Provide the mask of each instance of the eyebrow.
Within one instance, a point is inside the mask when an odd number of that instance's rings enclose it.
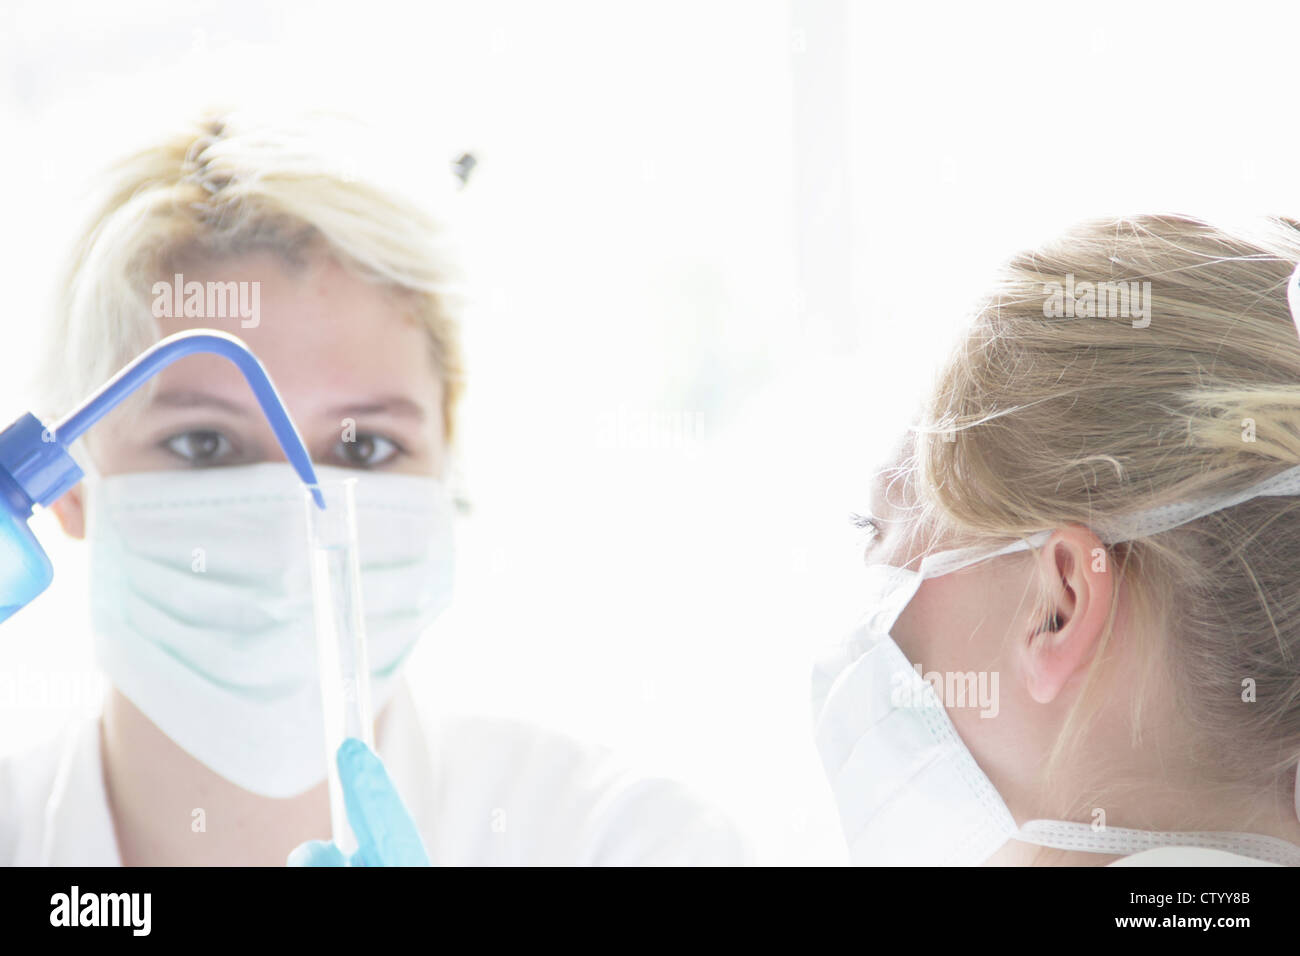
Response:
[[[914,507],[906,500],[908,474],[893,463],[878,470],[874,475],[870,484],[867,502],[873,518],[882,523],[907,521]],[[902,487],[896,488],[901,481]]]
[[[350,415],[364,415],[385,414],[412,419],[422,423],[427,417],[425,409],[417,403],[402,396],[383,396],[368,401],[342,404],[328,409],[325,413],[331,417],[344,417]],[[191,408],[208,408],[217,409],[242,417],[248,417],[253,414],[252,406],[228,400],[208,393],[184,389],[159,392],[153,398],[151,404],[158,407],[186,409]]]
[[[412,419],[418,422],[423,422],[427,416],[426,410],[419,404],[403,396],[382,396],[363,403],[351,403],[339,405],[327,410],[327,414],[335,417],[360,414],[365,415],[385,414]]]
[[[888,506],[887,497],[887,490],[886,473],[888,469],[880,469],[874,473],[868,487],[867,504],[873,518],[879,518],[882,509]]]
[[[156,393],[152,398],[150,405],[171,408],[216,408],[246,418],[251,412],[249,407],[207,393],[189,390],[170,390]]]

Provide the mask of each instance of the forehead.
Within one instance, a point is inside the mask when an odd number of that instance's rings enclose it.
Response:
[[[876,533],[865,555],[867,563],[909,567],[922,556],[919,531],[920,523],[915,492],[911,437],[909,433],[873,471],[869,494],[869,511]]]
[[[178,258],[172,263],[183,283],[233,283],[246,296],[240,303],[257,309],[255,317],[189,318],[178,316],[157,319],[164,335],[194,326],[215,326],[236,335],[249,345],[282,391],[311,393],[344,392],[381,386],[427,400],[436,392],[439,376],[433,345],[425,328],[413,315],[408,300],[391,290],[356,276],[330,256],[318,255],[296,264],[269,250],[221,258]],[[243,393],[239,376],[223,362],[208,363],[208,368],[190,362],[173,377],[188,378],[199,375]]]
[[[909,428],[894,444],[874,467],[869,488],[869,499],[872,515],[880,520],[905,521],[915,504],[913,469],[914,438]]]

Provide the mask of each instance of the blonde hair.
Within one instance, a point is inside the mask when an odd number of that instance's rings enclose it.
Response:
[[[1291,220],[1271,219],[1233,230],[1178,216],[1142,216],[1084,223],[1044,246],[1012,258],[940,375],[915,441],[911,470],[929,523],[971,540],[1005,540],[1072,524],[1091,526],[1160,505],[1243,488],[1300,462],[1300,341],[1285,298],[1287,281],[1300,258],[1300,230]],[[1208,787],[1290,790],[1300,749],[1300,497],[1261,497],[1166,532],[1108,548],[1107,558],[1133,604],[1133,625],[1125,631],[1149,665],[1139,681],[1167,679],[1190,742],[1187,755]],[[1149,283],[1149,315],[1062,315],[1044,302],[1060,287],[1086,283]],[[1105,704],[1096,688],[1115,620],[1114,603],[1103,643],[1049,763],[1055,766]],[[1132,727],[1141,736],[1143,693],[1133,699]],[[1257,702],[1243,703],[1245,682],[1253,680]],[[1078,795],[1081,809],[1099,794]]]
[[[325,115],[266,121],[246,114],[224,113],[207,116],[116,163],[104,176],[104,196],[65,268],[37,376],[38,410],[47,419],[64,412],[160,336],[150,308],[150,288],[174,258],[193,255],[216,258],[258,251],[275,251],[289,266],[324,253],[357,275],[398,292],[413,317],[427,328],[443,388],[443,419],[448,441],[454,436],[455,412],[465,384],[459,333],[459,269],[444,226],[428,209],[430,202],[390,183],[356,146],[366,131]]]

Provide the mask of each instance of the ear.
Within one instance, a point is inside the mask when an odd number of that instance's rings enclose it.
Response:
[[[1038,568],[1046,585],[1046,614],[1034,622],[1022,652],[1028,692],[1037,703],[1051,703],[1072,677],[1083,673],[1100,643],[1109,616],[1115,585],[1111,556],[1097,536],[1087,528],[1076,525],[1057,530],[1038,554]]]
[[[85,536],[85,526],[83,492],[83,486],[78,485],[56,500],[50,507],[65,533],[75,539],[82,540]]]

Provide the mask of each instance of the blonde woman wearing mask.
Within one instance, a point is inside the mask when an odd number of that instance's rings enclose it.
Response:
[[[1300,232],[1292,221],[1271,220],[1233,231],[1188,218],[1153,216],[1088,223],[1011,260],[944,367],[918,424],[876,479],[865,515],[865,617],[850,638],[830,651],[815,673],[816,734],[854,861],[865,864],[1300,864],[1300,806],[1296,791],[1300,733],[1300,343],[1287,292],[1300,256]]]
[[[439,714],[417,706],[400,673],[416,641],[450,599],[452,561],[446,475],[464,382],[446,230],[422,203],[368,175],[366,165],[325,149],[327,123],[263,124],[235,114],[206,120],[124,160],[112,170],[107,197],[74,255],[49,339],[43,411],[53,419],[158,337],[220,320],[186,315],[172,291],[176,279],[257,292],[227,328],[245,340],[270,372],[322,475],[360,474],[358,517],[378,750],[388,772],[368,752],[351,755],[369,775],[363,785],[389,831],[411,837],[391,855],[376,847],[366,863],[505,864],[732,863],[746,856],[730,824],[670,781],[637,779],[601,750],[516,722]],[[163,370],[149,392],[96,425],[81,452],[89,479],[54,505],[65,531],[89,542],[94,650],[111,686],[101,715],[47,747],[0,762],[0,863],[102,865],[283,864],[296,847],[295,862],[341,863],[337,849],[317,841],[331,833],[325,759],[310,646],[312,623],[299,488],[245,382],[220,359],[197,355]],[[193,566],[194,548],[203,549],[204,574]]]

